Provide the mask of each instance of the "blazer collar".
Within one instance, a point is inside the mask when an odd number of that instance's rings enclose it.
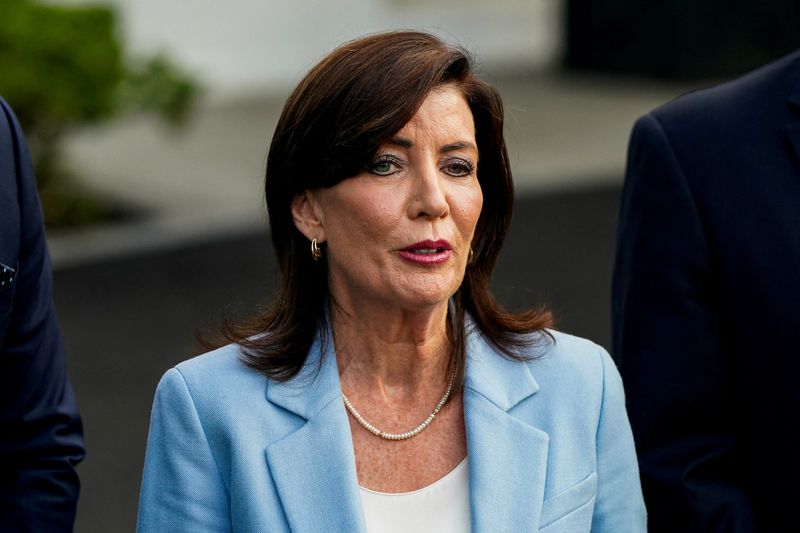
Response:
[[[513,409],[540,389],[528,364],[503,358],[477,331],[469,335],[468,354],[464,393],[464,408],[467,438],[472,526],[472,532],[509,531],[521,532],[538,531],[546,478],[549,438],[545,432],[527,423],[513,414]]]
[[[311,347],[306,361],[298,375],[288,381],[278,382],[270,382],[266,392],[267,400],[307,420],[314,418],[318,413],[335,399],[341,397],[341,389],[332,336],[329,328],[324,327],[319,330]]]
[[[341,397],[341,390],[332,335],[329,328],[321,328],[312,345],[306,363],[297,376],[289,381],[271,383],[267,390],[267,400],[307,420],[311,419],[333,400]],[[503,411],[508,411],[520,402],[538,391],[539,387],[527,364],[503,358],[468,321],[467,350],[467,363],[465,375],[465,387],[482,396]]]
[[[468,356],[465,377],[465,388],[469,389],[482,396],[503,411],[508,411],[522,401],[538,391],[539,387],[527,364],[505,358],[499,355],[496,349],[476,330],[472,324],[468,324],[467,349]]]
[[[305,366],[295,378],[285,382],[271,382],[267,388],[267,399],[274,404],[299,417],[297,429],[267,446],[265,452],[271,475],[275,483],[290,530],[295,532],[344,531],[366,533],[357,480],[355,460],[348,418],[341,399],[341,389],[332,338],[327,328],[321,328],[309,352]]]
[[[290,529],[299,532],[334,531],[365,532],[348,416],[341,400],[341,389],[332,338],[329,330],[323,328],[312,345],[307,363],[296,378],[283,383],[271,382],[267,389],[267,400],[298,417],[297,429],[268,445],[265,451],[270,472],[278,491]],[[508,530],[519,531],[537,531],[544,492],[548,447],[547,434],[510,414],[514,407],[537,392],[539,387],[527,364],[502,358],[479,333],[472,331],[467,338],[467,362],[464,393],[464,408],[467,437],[472,532]]]

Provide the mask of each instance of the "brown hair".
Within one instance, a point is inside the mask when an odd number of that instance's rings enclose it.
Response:
[[[497,91],[473,75],[471,57],[461,49],[450,47],[431,34],[403,31],[372,35],[343,44],[314,66],[289,97],[275,131],[267,160],[265,189],[273,246],[280,265],[282,283],[278,295],[264,313],[239,324],[224,326],[221,340],[240,344],[248,365],[275,380],[287,380],[295,376],[304,364],[318,328],[325,325],[328,293],[325,258],[317,262],[312,259],[307,238],[294,226],[291,210],[292,198],[305,190],[332,186],[360,172],[375,154],[380,144],[408,123],[431,90],[443,84],[454,84],[464,94],[473,115],[479,155],[477,174],[485,199],[473,242],[474,257],[453,300],[448,328],[452,349],[450,369],[456,373],[456,385],[462,385],[466,353],[465,321],[468,314],[479,331],[506,356],[515,359],[530,359],[519,350],[548,337],[544,329],[552,324],[551,314],[542,308],[515,314],[504,310],[490,292],[491,275],[511,221],[514,196],[511,172],[503,135],[503,106]]]

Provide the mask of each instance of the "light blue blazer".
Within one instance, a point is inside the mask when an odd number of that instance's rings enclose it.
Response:
[[[365,532],[349,423],[342,399],[333,343],[316,341],[298,378],[278,384],[241,364],[238,347],[230,345],[182,363],[165,374],[158,387],[152,413],[138,517],[138,532],[294,532],[298,533]],[[602,348],[586,340],[553,331],[555,342],[540,359],[527,363],[506,360],[477,333],[468,335],[468,358],[463,398],[467,440],[472,531],[477,533],[574,532],[645,533],[646,517],[632,437],[624,405],[623,387],[613,362]]]

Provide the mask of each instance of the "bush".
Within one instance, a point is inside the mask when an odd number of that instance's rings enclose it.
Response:
[[[72,212],[63,208],[64,192],[75,188],[66,186],[70,173],[62,167],[59,150],[64,134],[77,127],[100,123],[125,112],[146,112],[155,113],[170,124],[179,125],[187,118],[198,93],[197,82],[179,69],[164,55],[134,59],[127,59],[117,33],[117,18],[113,10],[106,6],[56,6],[33,0],[3,0],[0,29],[0,94],[11,104],[18,116],[29,143],[47,215],[47,197],[53,196],[51,189],[56,191],[62,205],[61,212]],[[77,204],[86,204],[86,198],[80,198]]]

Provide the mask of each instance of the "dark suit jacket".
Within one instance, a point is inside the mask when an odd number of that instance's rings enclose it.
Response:
[[[789,531],[797,527],[800,496],[800,260],[800,51],[795,53],[732,82],[686,95],[639,119],[633,131],[621,209],[613,293],[614,355],[625,383],[652,531],[714,532]]]
[[[40,209],[31,162],[18,123],[6,103],[0,98],[0,531],[37,531],[58,532],[72,530],[79,487],[75,466],[84,456],[82,427],[73,393],[67,378],[61,340],[52,303],[51,273]]]

